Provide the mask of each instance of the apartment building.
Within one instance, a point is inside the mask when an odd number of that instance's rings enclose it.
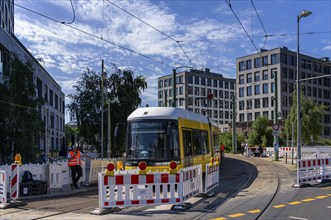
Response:
[[[196,70],[192,69],[176,73],[176,107],[187,109],[187,110],[208,116],[216,121],[220,126],[232,122],[232,107],[233,109],[232,98],[235,93],[235,79],[228,78],[224,78],[222,74],[210,72],[210,69],[207,68],[203,70]],[[158,78],[158,106],[172,106],[173,101],[173,75],[172,74],[164,76]]]
[[[277,75],[277,90],[278,118],[282,125],[289,114],[293,101],[297,98],[292,96],[295,89],[297,70],[296,72],[297,60],[296,52],[289,50],[285,47],[281,47],[269,50],[262,50],[258,53],[242,57],[236,59],[236,77],[237,107],[236,105],[237,116],[236,120],[245,130],[245,123],[247,127],[260,115],[266,116],[270,120],[274,120],[275,74]],[[331,138],[331,94],[331,77],[324,77],[311,80],[302,81],[301,84],[303,91],[302,95],[313,100],[315,103],[324,104],[327,108],[322,122],[323,128],[322,137]],[[304,54],[300,54],[301,64],[301,79],[323,76],[331,74],[331,63],[328,58],[316,58]]]
[[[64,141],[65,133],[64,135],[65,115],[64,117],[65,109],[65,96],[57,82],[52,77],[39,63],[21,42],[15,37],[14,30],[14,0],[8,0],[4,1],[0,1],[0,17],[1,21],[0,36],[0,83],[3,83],[3,71],[9,71],[10,59],[10,55],[14,53],[23,61],[25,61],[29,59],[33,61],[35,70],[33,80],[36,87],[36,96],[46,99],[46,104],[38,108],[41,118],[46,122],[46,126],[45,130],[47,130],[46,135],[40,139],[39,147],[41,150],[45,150],[55,151],[60,150],[63,145],[64,147]]]

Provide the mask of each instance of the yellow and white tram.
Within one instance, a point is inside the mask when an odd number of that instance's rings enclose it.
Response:
[[[177,169],[198,164],[202,164],[203,172],[205,171],[205,164],[210,162],[211,157],[216,157],[216,153],[219,149],[219,130],[216,123],[207,117],[196,113],[179,108],[167,107],[149,107],[136,109],[128,118],[127,131],[126,156],[126,169],[135,169],[141,161],[147,162],[147,171],[162,171],[169,168],[170,161],[176,161],[177,165]]]

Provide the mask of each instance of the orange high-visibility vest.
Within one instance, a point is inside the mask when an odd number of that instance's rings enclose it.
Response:
[[[81,156],[80,151],[77,151],[77,155],[75,155],[74,151],[70,151],[68,154],[68,165],[71,166],[81,165],[81,158],[80,160]]]

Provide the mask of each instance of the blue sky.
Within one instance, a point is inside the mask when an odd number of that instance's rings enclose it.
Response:
[[[59,84],[66,95],[75,92],[72,88],[87,66],[97,72],[101,72],[101,59],[105,60],[106,69],[111,72],[113,62],[120,68],[127,68],[133,70],[136,75],[142,75],[147,78],[148,88],[142,94],[143,105],[157,106],[157,77],[171,73],[174,67],[192,65],[197,69],[209,68],[213,72],[221,73],[226,77],[235,78],[235,62],[237,57],[248,55],[256,52],[255,47],[269,49],[285,46],[292,50],[296,51],[296,16],[303,10],[312,11],[313,15],[300,19],[300,47],[302,53],[317,57],[331,57],[331,0],[215,0],[211,1],[191,0],[72,0],[75,11],[75,20],[69,27],[53,20],[70,23],[73,19],[73,12],[70,0],[15,0],[15,34],[34,56],[45,60],[42,64]],[[231,3],[232,8],[252,40],[255,46],[251,42],[231,10],[227,2]],[[45,16],[38,15],[28,10],[35,11]],[[130,50],[128,51],[113,44],[119,45]],[[119,7],[132,14],[130,15],[117,7]],[[265,38],[266,33],[272,37]],[[138,20],[133,15],[145,22]],[[180,47],[184,49],[186,56]],[[144,23],[151,25],[154,29]],[[180,41],[180,45],[175,41]]]

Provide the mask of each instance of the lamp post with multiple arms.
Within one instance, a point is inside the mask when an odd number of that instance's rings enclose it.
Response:
[[[173,92],[172,90],[173,96],[173,100],[172,107],[176,107],[176,73],[177,69],[182,68],[188,68],[192,69],[192,67],[190,66],[180,66],[173,69]]]
[[[301,64],[300,56],[299,31],[299,27],[300,19],[303,17],[311,16],[312,12],[305,10],[303,10],[300,15],[297,15],[297,152],[297,157],[300,161],[301,157],[301,102],[300,98],[301,94],[300,80],[301,76],[300,70]]]

